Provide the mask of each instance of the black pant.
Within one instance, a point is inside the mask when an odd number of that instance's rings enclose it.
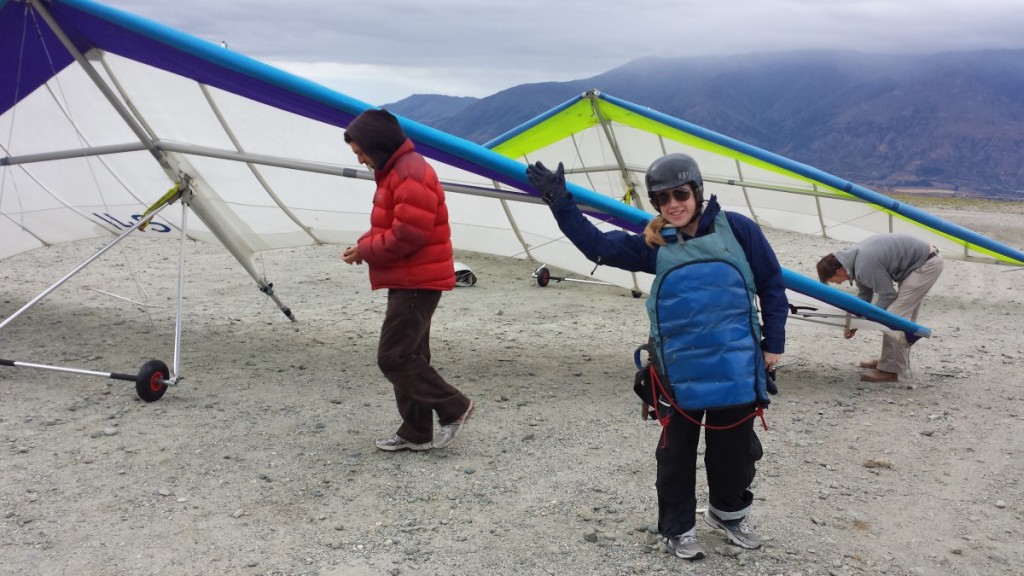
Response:
[[[701,427],[678,413],[674,412],[660,439],[656,452],[657,466],[657,490],[659,505],[659,533],[668,538],[683,534],[694,527],[696,510],[696,461]],[[705,430],[705,463],[711,508],[725,512],[742,511],[753,503],[753,494],[749,489],[755,475],[755,464],[762,456],[762,449],[753,427],[755,418],[751,418],[736,426],[725,430]],[[728,426],[753,413],[754,406],[706,411],[706,423],[712,426]],[[703,411],[686,412],[690,417],[699,422],[705,415]]]
[[[405,440],[416,443],[431,442],[433,434],[433,412],[437,412],[439,421],[443,425],[455,421],[469,408],[469,399],[443,379],[430,364],[429,336],[432,317],[441,297],[441,291],[424,290],[390,289],[388,293],[388,304],[381,331],[377,357],[378,366],[393,385],[397,406],[403,422],[397,433]]]

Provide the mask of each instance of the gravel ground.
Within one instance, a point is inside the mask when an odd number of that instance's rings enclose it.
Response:
[[[695,564],[669,557],[657,535],[653,455],[660,427],[642,419],[632,391],[632,351],[647,335],[643,301],[618,288],[566,282],[536,287],[530,262],[466,253],[457,255],[478,275],[479,284],[444,295],[432,333],[435,366],[478,403],[465,432],[449,448],[426,453],[380,453],[371,442],[399,425],[390,387],[375,365],[375,347],[386,296],[369,291],[364,268],[343,266],[332,246],[266,253],[267,274],[301,322],[289,324],[224,251],[217,246],[189,245],[180,383],[155,403],[140,402],[130,382],[0,366],[0,575],[240,574],[244,575],[671,574],[798,576],[1020,574],[1024,561],[1024,447],[1024,339],[1021,335],[1021,272],[952,260],[925,303],[921,319],[936,335],[914,347],[913,373],[896,384],[861,384],[855,363],[876,353],[881,335],[867,331],[846,342],[839,332],[793,320],[780,373],[780,393],[769,409],[751,521],[770,540],[760,551],[741,551],[700,522],[697,533],[710,555]],[[150,357],[172,364],[176,244],[139,239],[105,257],[0,333],[0,358],[133,374]],[[0,314],[5,317],[90,253],[96,241],[39,250],[2,261]],[[938,206],[932,212],[1018,247],[1024,246],[1021,204]],[[770,236],[784,265],[811,276],[816,259],[839,244],[774,231]],[[142,307],[136,280],[148,290],[148,306]]]

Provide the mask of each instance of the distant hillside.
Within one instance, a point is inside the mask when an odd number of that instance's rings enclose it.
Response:
[[[440,129],[482,143],[497,136],[591,88],[645,106],[879,190],[914,187],[958,190],[957,194],[1024,198],[1024,51],[981,51],[927,55],[875,55],[852,52],[801,52],[720,57],[638,60],[590,79],[516,86],[480,100],[458,99],[450,113],[442,114],[436,97],[414,96],[400,102],[404,114]]]
[[[414,120],[423,124],[434,125],[444,119],[455,115],[471,104],[479,100],[472,97],[458,97],[429,94],[417,94],[397,102],[381,106],[394,113]]]

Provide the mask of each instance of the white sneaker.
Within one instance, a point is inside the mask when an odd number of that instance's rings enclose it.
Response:
[[[694,534],[685,534],[668,539],[666,546],[668,553],[674,555],[679,558],[689,560],[697,560],[705,557],[706,552],[703,546],[699,544]]]
[[[470,417],[475,407],[475,403],[471,400],[469,406],[463,415],[453,422],[441,427],[433,442],[433,448],[443,448],[447,446],[451,443]]]
[[[375,445],[379,450],[386,451],[400,451],[404,450],[419,451],[424,451],[429,450],[433,447],[430,442],[419,444],[408,441],[403,438],[396,433],[392,436],[375,440]]]
[[[762,543],[762,537],[755,533],[745,517],[736,520],[726,521],[721,519],[709,509],[704,512],[704,519],[707,524],[712,527],[724,530],[729,540],[738,546],[749,549],[755,549],[760,547]]]

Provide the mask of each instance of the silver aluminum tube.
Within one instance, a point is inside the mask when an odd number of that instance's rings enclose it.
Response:
[[[170,203],[168,202],[140,221],[134,226],[126,230],[119,235],[60,279],[31,300],[10,316],[0,323],[0,331],[23,313],[43,299],[115,245],[141,226],[148,223],[165,207]]]

